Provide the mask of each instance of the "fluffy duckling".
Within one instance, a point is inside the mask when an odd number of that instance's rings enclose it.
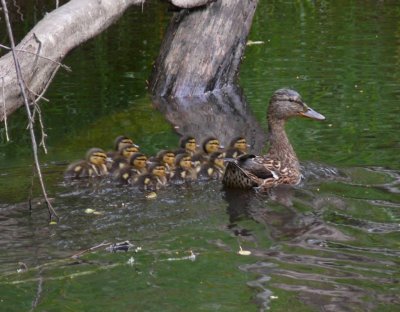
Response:
[[[166,169],[164,165],[159,163],[153,163],[149,166],[148,171],[148,173],[140,175],[138,177],[134,185],[138,187],[142,190],[149,191],[153,191],[161,188],[167,185],[167,182]]]
[[[214,152],[216,152],[223,148],[220,144],[219,140],[217,138],[213,137],[209,137],[203,141],[202,146],[202,151],[197,153],[196,154],[192,156],[192,160],[196,169],[200,168],[202,164],[203,163],[207,161],[210,155]]]
[[[222,179],[222,178],[224,171],[225,166],[224,163],[224,154],[220,152],[215,152],[210,155],[210,156],[208,161],[203,164],[202,165],[199,169],[198,174],[198,179],[203,180],[218,179]]]
[[[121,148],[116,156],[112,159],[112,163],[109,166],[109,171],[113,173],[114,172],[123,168],[129,166],[129,160],[132,155],[138,152],[139,152],[138,146],[136,145],[130,144],[132,145],[126,145],[122,147]]]
[[[115,171],[113,175],[114,180],[121,184],[134,184],[137,180],[140,175],[147,173],[146,164],[147,166],[147,156],[141,153],[135,153],[129,158],[128,165]]]
[[[126,146],[134,145],[135,146],[138,148],[139,148],[139,146],[135,144],[131,138],[124,136],[118,136],[114,141],[114,150],[107,153],[107,156],[111,158],[114,158],[118,156],[119,155],[119,151]]]
[[[191,156],[194,156],[197,152],[198,144],[197,146],[196,140],[194,137],[190,136],[183,136],[179,141],[179,149],[175,152],[176,156],[178,154],[187,153]]]
[[[175,170],[170,178],[171,183],[178,184],[182,184],[186,182],[195,181],[197,178],[196,170],[193,168],[191,156],[187,153],[182,153],[184,154],[178,154],[175,161]]]
[[[158,153],[157,152],[156,161],[164,165],[166,169],[167,177],[169,177],[172,173],[175,167],[175,153],[169,150],[163,150]]]
[[[91,148],[86,154],[86,160],[78,161],[69,165],[66,170],[65,175],[66,178],[87,178],[92,177],[107,176],[108,172],[106,165],[106,161],[107,157],[106,153],[100,148]]]
[[[231,141],[228,148],[225,153],[225,157],[228,158],[237,158],[242,155],[248,153],[248,148],[249,146],[245,138],[241,136],[240,136],[231,140]]]

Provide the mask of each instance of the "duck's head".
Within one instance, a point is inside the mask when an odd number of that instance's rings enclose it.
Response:
[[[135,153],[139,152],[139,149],[137,145],[131,144],[132,145],[127,145],[122,147],[119,151],[120,155],[128,159]]]
[[[163,178],[161,177],[166,177],[166,167],[162,164],[158,163],[154,163],[151,165],[150,166],[148,170],[149,172],[150,173],[154,175]]]
[[[190,136],[184,136],[186,137],[182,137],[179,142],[179,146],[184,149],[191,152],[195,152],[198,146],[197,145],[196,140],[194,137]]]
[[[104,165],[106,162],[107,156],[105,152],[102,149],[98,148],[91,148],[86,154],[86,160],[90,163],[94,165]]]
[[[222,147],[223,148],[220,144],[219,140],[217,138],[213,137],[209,137],[203,141],[202,147],[204,152],[208,154],[219,151]]]
[[[175,166],[178,167],[182,168],[186,170],[192,168],[192,159],[190,155],[186,153],[182,153],[177,156],[175,162]]]
[[[243,137],[239,136],[231,140],[230,145],[231,148],[234,148],[240,151],[240,152],[247,153],[247,150],[249,146],[247,143],[246,139]]]
[[[138,169],[142,169],[146,167],[147,161],[147,156],[141,153],[134,153],[130,158],[129,163],[134,167]]]
[[[220,152],[215,152],[210,155],[210,162],[221,168],[223,168],[225,167],[224,162],[224,154]]]
[[[161,150],[157,155],[157,159],[162,163],[164,163],[170,166],[174,166],[175,160],[175,153],[171,151],[167,150]]]
[[[118,136],[114,141],[114,147],[116,151],[119,151],[126,146],[134,145],[135,146],[138,148],[139,146],[135,144],[134,143],[132,139],[128,137],[124,136]]]
[[[273,95],[270,101],[268,109],[268,120],[286,120],[291,117],[300,116],[310,118],[316,120],[325,120],[324,116],[310,108],[307,104],[303,102],[299,93],[293,90],[289,89],[278,89]]]

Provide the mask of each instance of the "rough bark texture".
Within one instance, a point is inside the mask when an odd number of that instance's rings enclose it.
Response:
[[[60,62],[70,50],[76,47],[83,42],[95,36],[100,33],[121,16],[130,5],[142,3],[145,0],[72,0],[66,4],[46,15],[25,37],[16,48],[30,52],[18,52],[18,56],[25,83],[29,89],[28,93],[32,99],[44,90],[54,72],[59,68],[58,64],[49,60]],[[12,55],[8,53],[0,59],[0,121],[4,120],[4,114],[10,115],[18,108],[23,105],[21,94],[17,81]],[[4,99],[2,91],[4,89]],[[46,58],[39,57],[36,54]]]
[[[244,49],[246,45],[246,41],[258,0],[218,0],[206,6],[191,10],[182,10],[174,15],[163,41],[160,54],[156,62],[150,81],[150,88],[153,95],[167,97],[179,97],[200,95],[210,91],[218,90],[234,83]]]

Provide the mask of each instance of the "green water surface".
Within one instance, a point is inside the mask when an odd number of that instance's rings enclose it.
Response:
[[[132,7],[120,20],[99,36],[72,51],[63,62],[72,68],[71,73],[60,70],[46,94],[50,102],[41,105],[45,128],[48,154],[39,153],[49,194],[61,219],[58,225],[48,225],[46,207],[40,199],[40,190],[36,179],[32,187],[32,156],[26,118],[22,109],[8,119],[10,142],[6,142],[4,124],[0,128],[0,311],[256,311],[268,309],[272,311],[395,311],[399,309],[400,247],[400,135],[399,107],[400,91],[400,3],[396,1],[272,1],[260,0],[248,40],[261,42],[247,46],[238,81],[257,120],[266,130],[265,109],[271,95],[278,88],[289,87],[298,91],[309,105],[327,117],[326,121],[292,120],[287,124],[287,131],[303,167],[304,182],[297,187],[273,190],[267,195],[246,194],[234,200],[222,191],[219,182],[193,184],[187,187],[172,187],[160,191],[156,199],[150,200],[138,191],[105,183],[66,184],[62,177],[67,163],[83,158],[87,149],[95,146],[110,150],[115,137],[124,134],[131,136],[146,154],[153,155],[161,149],[176,147],[179,137],[173,127],[154,106],[145,86],[171,14],[165,4],[150,0],[142,7]],[[48,11],[54,7],[54,1],[27,1],[20,4],[23,20],[11,4],[14,31],[18,41]],[[101,247],[76,259],[70,256],[104,242],[114,243],[128,240],[136,246],[127,252],[110,253]],[[6,34],[0,31],[0,42],[8,44]],[[241,247],[252,253],[248,256],[237,254]],[[100,215],[84,213],[87,208],[98,210]],[[22,262],[29,271],[16,273]],[[30,211],[27,202],[31,192],[34,199]]]

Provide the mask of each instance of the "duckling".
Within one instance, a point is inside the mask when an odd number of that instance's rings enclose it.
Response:
[[[179,149],[175,152],[176,156],[178,154],[187,153],[191,156],[194,156],[197,152],[198,144],[197,146],[196,140],[194,137],[190,136],[183,136],[179,141]]]
[[[159,152],[156,157],[157,161],[158,162],[164,165],[166,169],[167,177],[169,177],[172,173],[175,167],[175,153],[169,150],[163,150]]]
[[[100,148],[90,148],[86,154],[86,159],[70,164],[67,168],[65,172],[65,178],[85,178],[92,177],[107,176],[108,172],[106,165],[106,161],[107,157],[106,153]]]
[[[247,189],[253,188],[258,191],[262,192],[266,191],[270,188],[282,184],[298,184],[301,180],[301,176],[299,161],[285,131],[285,122],[292,117],[305,117],[320,121],[325,120],[325,117],[312,109],[304,103],[300,96],[296,91],[288,89],[278,89],[272,96],[268,107],[267,116],[270,148],[267,154],[262,156],[248,155],[243,155],[235,160],[229,160],[224,173],[223,184],[227,187]]]
[[[231,141],[227,150],[226,151],[224,156],[227,158],[238,158],[240,155],[247,154],[249,145],[247,143],[245,138],[241,136],[240,136],[231,140]]]
[[[219,140],[217,138],[213,137],[209,137],[203,141],[202,146],[202,151],[197,153],[196,154],[192,156],[192,160],[196,169],[200,167],[202,163],[203,163],[207,161],[211,153],[216,152],[223,148],[220,144]]]
[[[119,156],[119,151],[126,146],[133,145],[139,148],[139,146],[135,144],[134,143],[132,139],[126,136],[121,136],[123,135],[119,136],[114,140],[114,150],[107,153],[107,156],[111,158],[113,158],[117,157],[118,154]]]
[[[175,170],[170,178],[170,181],[175,184],[182,184],[186,182],[188,182],[195,181],[197,178],[197,174],[195,169],[194,168],[193,169],[191,156],[187,153],[182,153],[184,154],[178,154],[175,161]]]
[[[112,173],[129,165],[129,158],[135,153],[139,152],[138,146],[136,145],[130,144],[132,145],[125,145],[121,147],[118,153],[112,160],[112,162],[109,167],[109,171]]]
[[[200,167],[197,175],[200,180],[219,179],[221,179],[223,175],[225,167],[224,162],[224,154],[220,152],[215,152],[210,155],[209,160]]]
[[[138,178],[138,176],[147,173],[146,165],[147,163],[147,158],[145,154],[139,153],[135,153],[129,158],[128,165],[117,170],[113,174],[113,179],[121,184],[134,184]]]
[[[153,163],[149,166],[148,171],[149,172],[138,176],[137,180],[134,183],[134,185],[139,187],[139,189],[144,190],[151,190],[150,188],[160,189],[161,188],[167,185],[168,181],[167,182],[166,170],[165,166],[163,164],[157,163]]]

